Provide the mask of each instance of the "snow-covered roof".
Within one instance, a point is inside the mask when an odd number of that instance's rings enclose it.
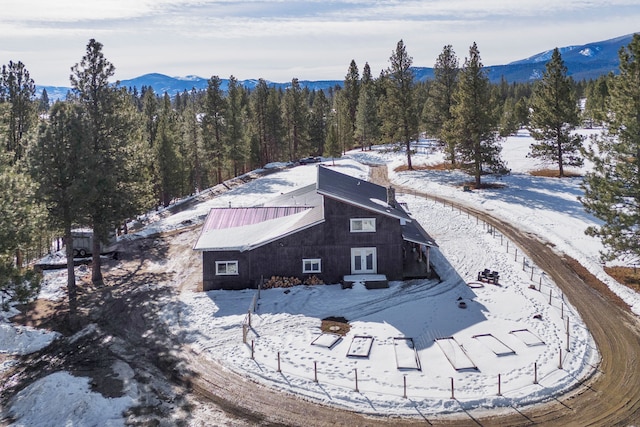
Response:
[[[320,223],[324,221],[323,197],[328,197],[378,213],[399,219],[402,224],[402,232],[404,240],[430,246],[437,246],[434,241],[397,202],[392,206],[387,203],[387,188],[322,167],[318,167],[318,176],[317,183],[301,187],[268,200],[262,206],[237,208],[211,208],[200,235],[193,250],[210,251],[221,251],[230,250],[247,251]]]
[[[390,205],[387,200],[387,188],[376,184],[334,171],[327,167],[319,166],[318,169],[317,190],[319,194],[384,215],[408,221],[413,221],[397,202],[394,206]]]
[[[296,208],[275,208],[265,207],[245,208],[241,211],[228,208],[215,208],[211,209],[201,233],[195,245],[193,250],[208,251],[223,251],[230,250],[247,251],[317,224],[323,222],[323,210],[321,205],[316,207]],[[238,220],[232,220],[233,216]],[[240,218],[244,218],[244,223]]]

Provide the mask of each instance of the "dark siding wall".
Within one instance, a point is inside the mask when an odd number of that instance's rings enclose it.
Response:
[[[385,216],[331,199],[325,197],[325,216],[326,220],[325,227],[338,244],[345,259],[345,268],[341,275],[350,274],[351,264],[350,265],[351,248],[358,247],[377,247],[377,267],[378,273],[387,275],[389,280],[400,280],[402,276],[402,233],[399,220]],[[350,218],[376,218],[376,233],[350,233],[350,222]]]
[[[399,220],[376,214],[360,208],[325,198],[325,222],[315,226],[248,252],[203,252],[203,282],[204,290],[219,289],[241,289],[255,286],[257,280],[263,277],[267,279],[272,276],[293,276],[303,279],[308,275],[302,274],[302,260],[308,258],[319,258],[322,262],[322,272],[316,275],[326,283],[339,283],[343,276],[351,273],[351,247],[377,247],[377,267],[378,273],[387,275],[388,280],[400,280],[402,276],[402,236]],[[350,233],[350,218],[376,218],[376,233]],[[239,276],[215,276],[215,260],[238,260]]]

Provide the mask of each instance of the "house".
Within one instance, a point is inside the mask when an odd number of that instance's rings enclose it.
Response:
[[[354,275],[377,275],[385,285],[387,280],[400,280],[412,277],[430,277],[429,248],[438,245],[395,199],[395,191],[336,171],[328,167],[318,166],[316,183],[273,198],[261,206],[245,208],[212,208],[207,217],[193,250],[202,252],[204,290],[254,288],[263,280],[275,276],[305,278],[315,276],[325,283],[340,283]]]

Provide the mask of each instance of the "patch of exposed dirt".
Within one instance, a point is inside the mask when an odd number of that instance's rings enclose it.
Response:
[[[543,177],[564,178],[568,178],[581,177],[582,174],[572,171],[563,171],[563,176],[561,177],[558,169],[541,169],[535,170],[530,172],[530,175],[534,176]]]
[[[439,171],[454,170],[453,166],[449,163],[438,163],[440,164],[426,165],[412,165],[412,170],[435,170]],[[396,172],[403,172],[409,170],[407,165],[403,164],[398,166],[393,170]]]
[[[605,267],[605,271],[618,282],[623,284],[637,292],[640,292],[640,270],[636,267],[625,267],[618,266],[614,267]]]
[[[321,328],[322,332],[326,333],[330,333],[339,335],[344,336],[350,331],[350,325],[347,320],[343,317],[335,317],[331,316],[333,317],[328,317],[322,320],[321,324]]]

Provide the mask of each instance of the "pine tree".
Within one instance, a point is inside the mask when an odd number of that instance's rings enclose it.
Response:
[[[92,172],[87,178],[84,204],[86,204],[91,226],[93,230],[92,265],[92,283],[98,286],[103,284],[101,268],[100,244],[106,242],[111,231],[128,218],[137,214],[148,207],[151,200],[149,190],[149,177],[145,172],[144,164],[149,161],[147,144],[143,144],[142,126],[136,107],[126,89],[111,85],[109,79],[115,74],[115,68],[104,56],[101,43],[92,38],[87,45],[86,52],[81,61],[71,68],[72,73],[70,77],[72,90],[88,117],[88,131],[84,134],[85,143],[90,151],[88,165]]]
[[[324,143],[325,148],[324,155],[333,158],[333,159],[341,157],[342,152],[342,148],[339,140],[338,133],[338,127],[335,112],[331,114],[329,119],[327,132],[325,144]]]
[[[441,140],[445,145],[447,156],[452,165],[456,166],[456,140],[449,135],[446,131],[450,126],[452,119],[452,109],[454,101],[454,94],[458,79],[459,65],[459,61],[451,45],[446,45],[438,57],[434,67],[434,78],[429,88],[428,97],[423,110],[423,120],[425,124],[427,134]]]
[[[567,71],[558,49],[555,48],[541,80],[535,87],[531,103],[532,111],[530,126],[530,134],[537,141],[531,145],[529,156],[558,164],[559,177],[564,177],[564,166],[580,166],[584,163],[580,153],[583,141],[582,135],[572,134],[576,127],[580,122],[579,109],[575,92],[572,88],[572,82],[566,75]]]
[[[363,151],[366,147],[370,148],[379,137],[379,124],[377,112],[377,107],[376,89],[372,78],[369,64],[365,62],[362,78],[360,84],[360,91],[356,116],[356,126],[355,137]]]
[[[353,144],[354,142],[351,122],[349,118],[349,104],[347,95],[345,91],[340,89],[335,92],[334,99],[334,106],[335,114],[334,116],[335,128],[338,144],[341,148],[341,152],[344,153],[353,148]]]
[[[231,161],[233,169],[233,176],[237,176],[244,171],[244,166],[249,157],[247,142],[244,131],[246,122],[245,102],[244,91],[234,76],[230,76],[228,88],[227,107],[225,118],[226,128],[226,143],[227,157]]]
[[[602,76],[587,85],[586,92],[586,98],[584,116],[591,125],[595,124],[600,125],[606,120],[607,111],[606,102],[609,96],[608,89],[608,81],[613,78],[612,74],[607,76]]]
[[[620,257],[631,257],[635,263],[640,255],[640,34],[635,34],[628,46],[621,49],[619,53],[620,63],[618,76],[613,77],[609,83],[609,113],[606,118],[604,134],[594,140],[595,146],[586,151],[586,156],[594,165],[592,171],[586,174],[583,185],[585,193],[581,200],[586,210],[604,222],[602,225],[589,227],[586,232],[601,239],[605,249],[602,254],[603,259],[610,260]]]
[[[308,155],[308,148],[307,144],[308,140],[306,127],[307,109],[302,89],[297,78],[294,78],[285,93],[282,104],[282,112],[283,122],[288,149],[289,160],[293,161],[299,158],[301,154]]]
[[[497,121],[494,108],[495,103],[491,95],[491,86],[482,65],[479,51],[475,42],[469,49],[469,57],[465,59],[464,65],[459,74],[459,81],[454,95],[455,103],[452,111],[454,120],[452,130],[458,139],[457,150],[462,160],[471,164],[475,179],[475,188],[481,188],[481,177],[486,167],[495,171],[503,171],[504,166],[500,158],[501,147],[497,142]]]
[[[519,128],[519,124],[517,116],[515,102],[513,98],[507,98],[502,106],[500,117],[500,122],[499,126],[500,130],[499,133],[501,137],[506,137],[510,135],[516,134]]]
[[[284,131],[281,110],[281,105],[283,94],[281,90],[274,88],[270,88],[268,93],[266,114],[265,133],[267,148],[271,161],[285,159],[285,155],[286,149],[283,135]]]
[[[38,103],[38,113],[45,113],[49,111],[50,106],[50,102],[46,88],[43,88],[40,99]]]
[[[181,114],[181,124],[182,136],[186,150],[186,167],[189,175],[188,182],[188,190],[190,194],[193,190],[197,193],[201,191],[205,187],[203,173],[202,160],[203,156],[202,151],[202,140],[201,129],[199,121],[199,114],[201,106],[197,91],[193,89],[187,101],[187,104]]]
[[[250,96],[251,124],[252,133],[255,139],[256,159],[261,167],[272,161],[272,154],[269,149],[267,125],[267,113],[269,93],[268,85],[264,79],[259,79],[258,83]]]
[[[212,166],[215,173],[215,184],[223,182],[222,170],[225,162],[225,148],[224,144],[225,132],[224,119],[226,108],[226,104],[221,87],[221,79],[217,76],[213,76],[209,79],[208,83],[204,105],[202,123],[202,132],[205,149],[212,161]]]
[[[37,295],[40,283],[40,277],[34,269],[26,268],[21,257],[23,251],[32,247],[34,238],[38,236],[38,230],[42,228],[42,221],[43,213],[34,199],[35,195],[35,186],[29,176],[19,171],[17,166],[9,164],[5,158],[0,163],[0,301],[4,309],[8,308],[9,302],[14,301],[25,303]]]
[[[323,155],[325,151],[325,143],[327,135],[327,127],[329,112],[329,104],[324,92],[320,90],[315,93],[309,117],[309,138],[313,155]]]
[[[530,122],[529,117],[529,109],[528,100],[523,97],[519,98],[515,105],[514,110],[515,119],[519,127],[523,127],[528,126]]]
[[[397,43],[396,50],[392,54],[389,60],[390,66],[387,71],[389,86],[389,108],[395,112],[392,116],[398,118],[393,136],[397,140],[399,144],[403,146],[407,156],[407,166],[409,170],[413,170],[411,159],[411,141],[417,139],[418,129],[418,120],[414,100],[414,77],[411,69],[412,59],[406,52],[406,48],[402,40]],[[394,128],[393,124],[390,129]]]
[[[8,118],[8,136],[6,150],[13,154],[13,163],[17,162],[22,159],[27,149],[26,139],[25,137],[36,121],[35,88],[35,84],[28,71],[22,62],[13,63],[11,60],[7,66],[3,65],[0,77],[0,101],[10,103],[10,108]]]
[[[356,127],[356,118],[360,89],[360,80],[359,71],[357,66],[355,60],[351,60],[348,72],[344,79],[342,92],[345,104],[344,106],[345,112],[344,118],[345,140],[345,145],[349,147],[353,146],[356,141],[355,135]]]
[[[70,102],[56,102],[51,109],[48,120],[41,125],[36,144],[29,153],[30,170],[34,179],[38,184],[37,198],[47,207],[49,224],[55,229],[62,230],[65,243],[67,263],[67,290],[72,324],[77,308],[77,297],[74,262],[72,227],[77,224],[86,223],[88,218],[86,207],[83,203],[85,189],[84,185],[92,171],[88,168],[90,151],[84,140],[84,136],[89,126],[82,108],[77,104]]]
[[[166,92],[162,101],[162,107],[159,111],[156,140],[154,146],[154,163],[157,169],[157,175],[154,180],[158,186],[158,192],[159,202],[162,206],[167,207],[173,198],[182,196],[181,191],[183,187],[182,183],[183,177],[182,157],[179,152],[178,133],[178,126],[177,113],[173,110],[169,96]]]

